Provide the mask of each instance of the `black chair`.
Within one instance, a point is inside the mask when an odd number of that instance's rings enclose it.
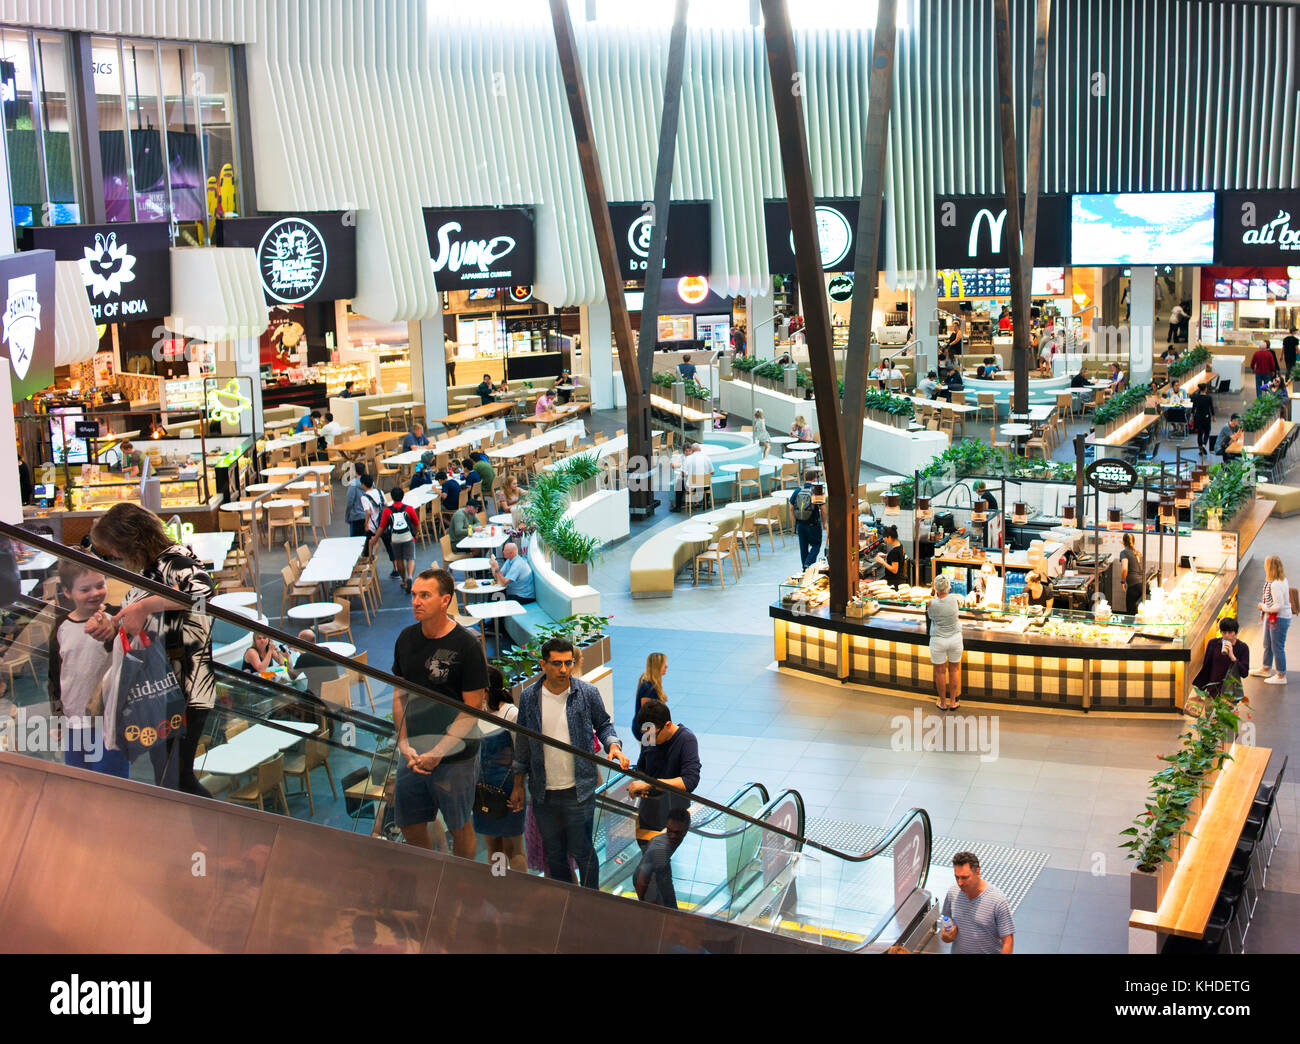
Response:
[[[1231,928],[1235,920],[1236,912],[1234,905],[1221,899],[1217,902],[1209,917],[1204,935],[1201,939],[1192,939],[1176,936],[1168,937],[1160,952],[1165,955],[1205,955],[1219,953],[1226,939],[1229,953],[1234,952]]]
[[[1267,872],[1281,833],[1281,828],[1279,823],[1274,833],[1268,830],[1269,824],[1274,818],[1277,795],[1284,778],[1289,758],[1285,758],[1272,784],[1261,784],[1247,817],[1246,826],[1243,832],[1243,838],[1253,838],[1258,845],[1267,839],[1268,851],[1261,877],[1266,884]]]

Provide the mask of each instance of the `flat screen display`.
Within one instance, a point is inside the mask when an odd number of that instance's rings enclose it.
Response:
[[[1252,278],[1249,284],[1249,291],[1248,296],[1250,300],[1261,301],[1266,300],[1268,291],[1266,279]]]
[[[1031,285],[1031,296],[1040,297],[1057,297],[1064,296],[1065,290],[1064,267],[1036,267],[1032,270]]]
[[[1285,279],[1269,279],[1267,283],[1269,295],[1275,298],[1287,298],[1289,291],[1289,281]]]
[[[474,301],[481,300],[489,300],[494,299],[497,295],[497,288],[472,288],[468,290],[468,300]]]
[[[1214,296],[1216,300],[1230,299],[1232,295],[1232,284],[1231,280],[1223,279],[1216,279],[1214,282]]]
[[[1072,263],[1078,265],[1211,264],[1214,259],[1215,198],[1213,192],[1172,193],[1079,194],[1072,197]]]

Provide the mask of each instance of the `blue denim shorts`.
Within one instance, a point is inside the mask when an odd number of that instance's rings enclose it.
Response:
[[[400,754],[396,779],[394,807],[396,826],[401,827],[431,822],[441,813],[448,830],[455,832],[471,821],[479,761],[477,756],[449,763],[442,762],[429,774],[418,773],[408,767]]]

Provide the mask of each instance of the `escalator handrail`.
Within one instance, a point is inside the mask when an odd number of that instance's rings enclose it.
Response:
[[[347,721],[355,720],[376,731],[395,735],[395,725],[390,719],[377,717],[358,708],[337,706],[315,697],[310,701],[304,700],[302,691],[272,679],[268,679],[214,660],[212,665],[215,674],[222,677],[229,676],[228,684],[235,682],[253,682],[259,686],[271,689],[305,708],[309,708],[315,713],[321,713],[334,720]],[[224,710],[238,710],[238,708],[221,708]]]
[[[48,539],[25,529],[0,520],[0,534],[25,545],[43,550],[59,558],[75,562],[178,605],[180,609],[163,611],[191,611],[220,620],[304,652],[308,651],[342,668],[366,675],[372,679],[465,714],[498,728],[506,727],[512,732],[608,769],[614,763],[585,749],[557,740],[514,723],[504,726],[501,719],[490,711],[475,708],[367,664],[359,664],[319,645],[305,643],[295,636],[254,618],[212,604],[210,600],[188,595],[151,580],[82,550]],[[702,804],[715,811],[736,817],[749,824],[786,836],[800,843],[815,844],[795,835],[650,776],[639,773],[634,768],[620,769],[623,775]]]
[[[727,810],[720,810],[715,806],[710,806],[708,815],[697,820],[693,816],[689,831],[711,839],[724,838],[737,835],[744,827],[724,833],[711,833],[702,828],[722,815],[742,815],[734,810],[734,806],[752,790],[757,789],[760,793],[765,807],[769,801],[768,791],[762,783],[750,782],[739,788],[725,803]],[[596,797],[598,802],[602,807],[622,813],[631,818],[636,818],[639,810],[637,805],[630,805],[611,796],[608,792],[611,786],[621,782],[621,778],[617,780],[607,780],[598,787]]]

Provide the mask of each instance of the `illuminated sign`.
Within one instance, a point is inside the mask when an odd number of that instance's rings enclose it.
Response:
[[[237,378],[230,378],[224,388],[214,388],[207,391],[206,403],[209,420],[238,424],[242,413],[251,408],[251,399],[240,392]]]
[[[679,279],[677,286],[678,295],[683,302],[692,305],[700,304],[706,299],[709,293],[709,285],[707,279],[701,276],[688,276]]]
[[[1093,461],[1085,471],[1085,478],[1092,487],[1101,493],[1126,493],[1131,491],[1138,482],[1138,474],[1134,467],[1125,460],[1117,458],[1102,458]]]

